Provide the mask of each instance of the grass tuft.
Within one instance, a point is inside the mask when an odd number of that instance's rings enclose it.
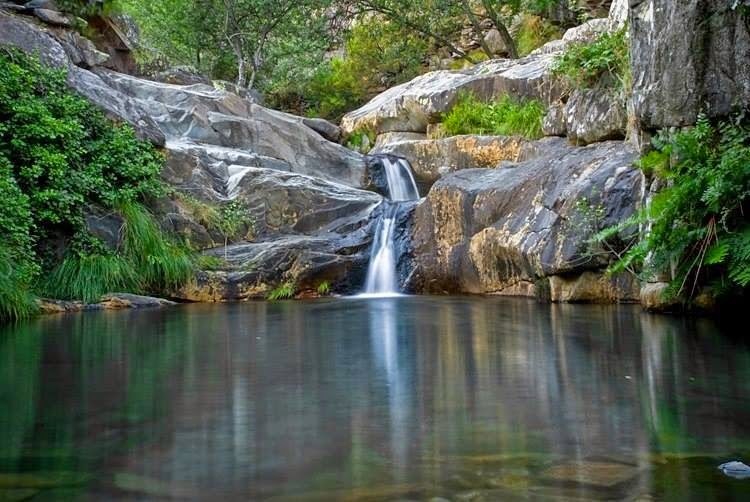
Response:
[[[124,254],[133,265],[139,276],[144,288],[151,291],[176,289],[186,283],[192,276],[194,272],[193,260],[188,252],[181,247],[168,240],[151,215],[145,207],[136,203],[120,204],[119,210],[126,222],[123,228]]]
[[[326,296],[330,294],[331,290],[331,285],[329,281],[323,281],[318,285],[317,289],[317,293],[322,296]]]
[[[68,300],[81,300],[87,303],[93,303],[99,301],[104,294],[116,292],[131,291],[140,292],[141,286],[138,275],[131,264],[121,256],[111,255],[89,255],[69,254],[49,275],[42,284],[43,293],[54,298]]]
[[[508,96],[503,97],[494,103],[486,103],[479,100],[472,94],[464,94],[459,97],[457,104],[445,116],[442,123],[444,129],[448,136],[467,134],[508,135],[518,135],[531,139],[537,139],[543,136],[542,125],[545,109],[541,102],[534,100],[518,101]]]
[[[295,296],[296,292],[296,288],[294,284],[290,282],[286,282],[278,286],[267,294],[267,299],[273,301],[291,299]]]

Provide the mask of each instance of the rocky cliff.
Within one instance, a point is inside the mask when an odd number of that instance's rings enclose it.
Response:
[[[341,292],[353,292],[362,285],[383,187],[377,169],[379,155],[394,155],[410,160],[424,199],[399,216],[400,274],[407,290],[419,293],[472,293],[528,296],[558,301],[616,302],[640,300],[640,285],[632,275],[610,276],[604,274],[614,255],[633,236],[619,235],[600,250],[588,241],[593,234],[632,215],[644,201],[650,183],[633,164],[655,129],[693,124],[700,111],[719,117],[750,102],[750,42],[746,1],[615,0],[608,18],[590,20],[520,60],[491,60],[466,70],[432,72],[389,90],[344,117],[340,129],[323,121],[304,119],[265,108],[252,97],[229,86],[172,74],[165,83],[146,80],[112,70],[111,57],[54,15],[0,3],[0,43],[38,53],[46,63],[67,68],[70,86],[118,119],[132,124],[140,136],[164,148],[167,162],[162,176],[179,194],[156,207],[164,227],[186,238],[222,263],[216,270],[201,272],[194,284],[178,294],[186,299],[204,301],[243,300],[263,296],[273,287],[286,281],[308,291],[325,281]],[[547,108],[541,141],[501,136],[442,136],[436,125],[467,90],[486,102],[507,95],[540,100]],[[593,40],[601,34],[627,24],[631,50],[632,88],[623,93],[603,86],[569,92],[551,71],[556,57],[571,44]],[[237,201],[254,222],[247,238],[223,248],[223,238],[194,212],[195,201],[215,209]],[[364,129],[378,134],[374,156],[368,159],[331,141]]]
[[[218,209],[231,202],[240,204],[250,217],[252,242],[237,243],[228,249],[206,251],[221,259],[219,269],[200,273],[196,283],[174,295],[189,300],[222,301],[262,297],[275,286],[286,281],[312,289],[325,280],[340,292],[357,290],[365,273],[372,234],[371,214],[382,199],[376,192],[362,190],[369,183],[364,157],[324,138],[321,133],[336,134],[336,127],[261,107],[250,98],[208,83],[180,85],[149,81],[107,69],[109,56],[71,29],[72,23],[52,23],[35,9],[25,9],[9,4],[0,4],[0,44],[39,54],[44,63],[66,69],[70,86],[116,119],[131,124],[139,136],[163,148],[167,162],[162,176],[175,190],[175,195],[154,207],[164,226],[202,249],[212,250],[223,245],[224,238],[196,213],[196,209]]]

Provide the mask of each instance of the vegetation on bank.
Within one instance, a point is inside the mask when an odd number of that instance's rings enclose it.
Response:
[[[628,89],[630,85],[630,75],[629,46],[625,27],[617,31],[604,33],[591,43],[577,43],[569,45],[556,59],[553,72],[562,78],[571,89],[584,89],[599,86],[611,87],[618,89]]]
[[[281,284],[272,290],[267,294],[267,299],[271,301],[275,301],[291,299],[296,295],[296,287],[294,283],[290,282],[286,282]]]
[[[545,112],[545,106],[538,100],[517,100],[507,95],[494,102],[488,103],[479,100],[473,94],[467,93],[460,96],[457,103],[443,118],[442,123],[445,133],[450,136],[466,134],[501,135],[518,135],[531,139],[537,139],[543,136],[542,125]]]
[[[29,299],[38,293],[69,299],[96,300],[101,294],[114,291],[155,292],[176,287],[187,279],[193,269],[188,253],[165,237],[142,203],[147,200],[166,193],[159,176],[164,158],[151,144],[137,139],[131,126],[113,123],[92,105],[66,88],[66,71],[44,67],[38,59],[14,50],[1,49],[0,54],[0,196],[4,202],[0,217],[0,280],[3,284],[0,300],[0,318],[21,318],[34,310]],[[95,209],[120,215],[124,220],[119,243],[114,250],[89,231],[85,215]]]
[[[649,205],[628,221],[600,233],[596,240],[603,241],[624,230],[648,228],[638,234],[639,238],[613,267],[613,271],[633,268],[642,270],[646,281],[663,272],[671,272],[673,279],[666,294],[672,299],[681,298],[689,301],[706,288],[715,297],[735,297],[747,294],[750,283],[750,224],[746,218],[750,207],[750,127],[746,122],[730,121],[713,124],[705,118],[700,118],[695,126],[678,132],[663,132],[654,141],[654,150],[642,158],[639,165],[647,176],[661,180],[663,187],[652,199]]]

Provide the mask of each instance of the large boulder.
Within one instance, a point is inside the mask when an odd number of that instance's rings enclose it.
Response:
[[[99,75],[111,86],[127,95],[151,116],[170,140],[187,141],[241,151],[276,160],[285,170],[297,173],[311,175],[357,187],[363,186],[365,177],[365,162],[362,156],[324,138],[317,132],[305,124],[305,119],[257,105],[252,101],[225,90],[202,84],[183,86],[150,81],[109,71],[98,71]]]
[[[624,139],[627,125],[627,115],[624,98],[618,92],[606,89],[581,89],[573,92],[564,108],[565,130],[569,139],[573,144],[582,145],[613,139]]]
[[[515,136],[495,136],[463,135],[433,140],[410,140],[388,143],[373,150],[372,154],[387,154],[407,159],[411,164],[416,181],[421,187],[429,189],[435,181],[449,173],[463,169],[478,168],[494,168],[505,162],[516,162],[527,159],[535,155],[537,143]]]
[[[411,132],[426,132],[428,124],[439,120],[440,115],[450,110],[462,93],[471,92],[481,100],[488,101],[507,94],[523,98],[536,98],[548,103],[560,95],[550,70],[555,54],[534,54],[518,60],[491,60],[464,70],[430,72],[406,83],[387,90],[359,109],[344,116],[341,126],[345,134],[364,129],[371,130],[378,134],[394,131]]]
[[[163,146],[165,139],[164,135],[151,118],[141,107],[127,96],[109,86],[97,75],[74,64],[87,65],[97,58],[91,47],[71,34],[63,39],[66,43],[61,43],[57,40],[62,36],[60,31],[52,31],[48,28],[39,25],[24,17],[9,14],[0,10],[0,45],[16,47],[28,53],[38,55],[43,63],[50,66],[67,69],[68,73],[68,83],[70,87],[102,109],[113,119],[125,121],[134,127],[138,136]],[[81,51],[91,51],[91,54],[82,54]]]
[[[633,81],[632,107],[642,129],[650,130],[694,124],[699,113],[704,112],[713,117],[727,115],[734,107],[747,108],[750,98],[750,26],[746,5],[735,0],[630,0],[629,24]]]
[[[415,213],[414,252],[415,270],[409,285],[412,290],[422,292],[482,293],[530,296],[550,295],[551,288],[557,301],[605,301],[637,299],[637,289],[632,282],[602,278],[602,272],[612,258],[608,253],[591,253],[587,241],[597,229],[610,226],[626,219],[636,210],[640,197],[641,173],[631,165],[637,157],[635,151],[625,143],[617,141],[602,142],[586,147],[573,147],[561,139],[549,138],[545,155],[501,169],[474,169],[458,171],[439,180]]]

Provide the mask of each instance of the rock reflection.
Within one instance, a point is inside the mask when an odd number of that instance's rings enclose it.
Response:
[[[476,491],[489,500],[523,498],[543,499],[554,494],[592,499],[700,495],[729,498],[747,494],[747,486],[715,475],[715,466],[731,457],[750,458],[750,353],[745,345],[722,336],[711,322],[645,315],[635,307],[547,306],[521,300],[462,298],[393,298],[385,299],[187,307],[163,312],[109,313],[42,319],[0,332],[0,398],[10,406],[0,407],[0,473],[52,471],[92,474],[94,481],[76,488],[93,498],[165,497],[259,499],[310,496],[310,500],[371,500],[457,498]]]

